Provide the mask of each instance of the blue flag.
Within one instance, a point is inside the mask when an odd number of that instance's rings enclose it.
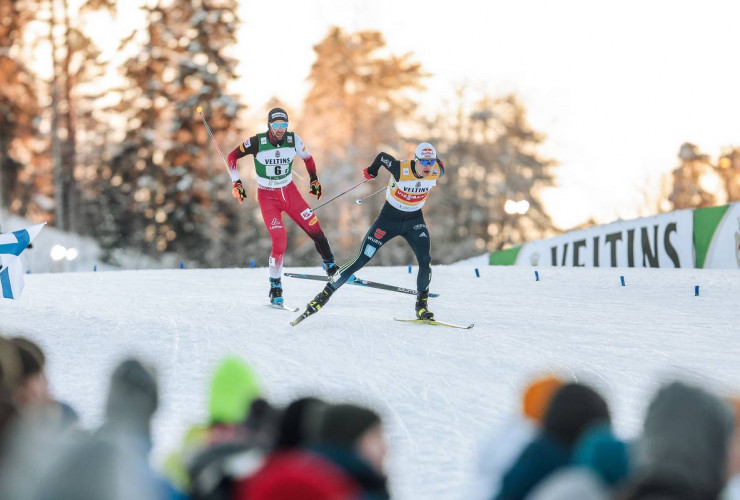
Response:
[[[9,299],[15,299],[19,297],[24,287],[24,269],[20,256],[40,231],[46,223],[42,223],[31,226],[27,228],[9,233],[4,233],[0,234],[0,285],[1,297]]]

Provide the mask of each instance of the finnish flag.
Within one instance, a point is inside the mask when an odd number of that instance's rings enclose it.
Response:
[[[41,223],[13,232],[0,234],[0,289],[3,298],[12,299],[19,298],[24,286],[24,270],[20,255],[28,246],[45,225],[45,223]]]

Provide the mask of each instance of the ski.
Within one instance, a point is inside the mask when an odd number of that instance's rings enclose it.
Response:
[[[421,324],[435,325],[440,326],[445,326],[460,329],[470,329],[474,327],[474,322],[466,326],[435,320],[410,319],[406,319],[394,318],[394,320],[402,322]]]
[[[290,311],[291,312],[297,312],[299,311],[299,307],[294,307],[288,306],[284,304],[265,304],[266,307],[269,307],[274,309]]]
[[[403,293],[413,295],[419,294],[416,290],[365,280],[356,277],[352,277],[345,283],[354,285]],[[327,282],[330,280],[327,276],[319,275],[314,275],[298,273],[290,273],[286,272],[283,276],[305,279]],[[430,293],[428,296],[434,298],[440,295],[436,293]]]
[[[295,326],[308,317],[318,311],[311,312],[308,308],[306,311],[292,321],[290,322],[291,326]]]

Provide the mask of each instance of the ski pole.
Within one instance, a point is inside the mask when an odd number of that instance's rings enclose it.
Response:
[[[362,181],[330,199],[318,206],[314,208],[311,210],[315,211],[324,206],[330,203],[336,199],[355,189],[366,182],[373,179],[366,179]]]
[[[363,198],[359,198],[354,201],[359,205],[360,205],[366,200],[385,190],[387,188],[385,187],[382,188]]]
[[[200,116],[203,122],[214,145],[216,149],[220,155],[228,171],[229,167],[227,161],[222,152],[204,116],[202,112],[202,107],[198,106],[196,109]]]

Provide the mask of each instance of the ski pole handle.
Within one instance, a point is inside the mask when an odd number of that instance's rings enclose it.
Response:
[[[354,201],[359,205],[360,205],[366,200],[372,197],[385,190],[387,188],[385,187],[382,188],[363,198],[359,198]]]
[[[324,206],[330,203],[336,199],[342,196],[355,189],[366,182],[367,182],[373,179],[366,179],[362,181],[330,199],[318,206],[314,208],[311,210],[315,211]]]
[[[229,167],[227,161],[222,152],[202,112],[202,107],[198,105],[197,110],[201,118],[216,149],[220,155],[228,171]]]

